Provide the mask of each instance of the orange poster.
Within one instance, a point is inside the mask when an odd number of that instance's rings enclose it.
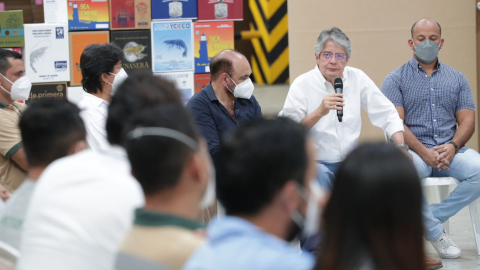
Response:
[[[71,77],[70,86],[81,85],[81,80],[82,78],[80,66],[80,58],[83,51],[88,45],[93,44],[102,44],[109,43],[109,31],[91,31],[87,32],[69,32],[70,44],[70,63]]]

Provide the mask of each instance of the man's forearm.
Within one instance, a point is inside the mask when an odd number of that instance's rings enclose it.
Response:
[[[472,136],[474,132],[475,128],[475,118],[470,118],[462,121],[458,126],[458,128],[452,140],[454,142],[458,145],[459,149],[460,148],[465,145]]]
[[[301,120],[301,123],[307,127],[309,129],[311,129],[324,115],[321,114],[319,109],[317,109],[311,113]]]
[[[416,153],[421,156],[422,152],[427,149],[416,137],[410,129],[404,124],[404,130],[405,128],[404,137],[405,142],[409,147],[410,149]]]

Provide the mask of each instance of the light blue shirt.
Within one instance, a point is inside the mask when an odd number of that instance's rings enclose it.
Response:
[[[212,222],[207,229],[208,233],[208,239],[191,257],[184,266],[183,270],[243,270],[247,269],[252,270],[293,270],[309,270],[313,268],[315,261],[313,255],[295,248],[285,241],[262,231],[258,227],[243,219],[230,216],[226,216]]]

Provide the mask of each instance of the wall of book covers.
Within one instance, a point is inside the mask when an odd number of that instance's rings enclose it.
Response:
[[[243,0],[43,0],[45,23],[39,24],[23,24],[23,10],[7,11],[0,12],[0,47],[12,49],[22,53],[25,63],[26,73],[33,84],[31,94],[27,104],[41,98],[66,98],[70,95],[75,95],[81,98],[81,85],[80,56],[86,46],[96,43],[114,43],[124,51],[123,67],[129,76],[138,70],[147,69],[152,70],[154,74],[173,81],[181,92],[185,103],[195,93],[199,92],[210,81],[209,68],[210,59],[224,49],[234,49],[234,21],[243,19]]]

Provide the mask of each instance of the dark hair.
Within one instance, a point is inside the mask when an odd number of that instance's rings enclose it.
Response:
[[[86,138],[86,131],[83,122],[79,114],[81,112],[77,106],[65,100],[55,99],[40,99],[29,106],[22,115],[19,122],[23,146],[25,151],[29,166],[46,166],[52,162],[67,155],[73,145],[77,142]]]
[[[84,90],[89,93],[97,93],[97,91],[103,89],[102,85],[104,84],[101,80],[101,74],[112,72],[116,64],[123,59],[124,55],[122,50],[116,45],[111,43],[106,44],[93,44],[86,47],[82,53],[80,60],[80,65],[82,76],[81,82]]]
[[[228,57],[222,56],[221,57],[219,52],[215,57],[211,59],[210,65],[211,81],[215,81],[222,73],[226,73],[232,76],[233,70],[233,64],[232,60]],[[240,53],[234,50],[227,50],[237,53]]]
[[[178,131],[189,137],[198,143],[200,136],[198,131],[190,116],[184,107],[180,105],[166,105],[155,108],[144,110],[133,116],[125,130],[125,145],[134,175],[142,187],[145,194],[148,195],[154,194],[160,190],[170,188],[176,185],[181,175],[184,166],[195,150],[188,146],[182,142],[172,138],[160,136],[149,135],[134,139],[128,137],[128,132],[138,127],[159,127],[166,128]]]
[[[308,164],[308,159],[306,146],[307,136],[307,131],[305,127],[286,118],[277,118],[272,120],[258,119],[238,128],[235,132],[224,137],[218,159],[216,161],[217,183],[217,197],[225,208],[228,215],[235,215],[242,214],[253,215],[258,213],[272,202],[277,192],[290,180],[295,180],[304,185],[304,179]]]
[[[411,29],[411,33],[412,39],[414,38],[413,35],[414,28],[416,25],[420,20],[416,22],[412,25]],[[439,27],[439,32],[441,37],[441,27],[439,23],[435,21],[438,27]],[[422,18],[421,20],[423,20]]]
[[[18,59],[22,59],[22,55],[17,52],[9,50],[4,49],[0,49],[0,73],[2,73],[5,77],[6,75],[7,70],[11,68],[11,65],[8,59],[9,58]]]
[[[151,71],[139,72],[134,76],[130,76],[121,84],[113,97],[110,105],[108,109],[108,114],[106,122],[107,139],[112,144],[116,144],[121,145],[122,132],[126,120],[135,113],[141,110],[167,104],[176,104],[181,105],[181,94],[171,82],[153,75]]]
[[[363,265],[367,265],[374,270],[386,269],[393,270],[399,269],[420,270],[424,269],[423,231],[421,210],[422,192],[419,178],[412,162],[397,148],[390,144],[375,143],[362,145],[351,153],[343,162],[337,173],[331,196],[323,215],[323,231],[325,236],[320,245],[319,255],[315,269],[320,270],[339,269],[343,270],[358,269]]]

